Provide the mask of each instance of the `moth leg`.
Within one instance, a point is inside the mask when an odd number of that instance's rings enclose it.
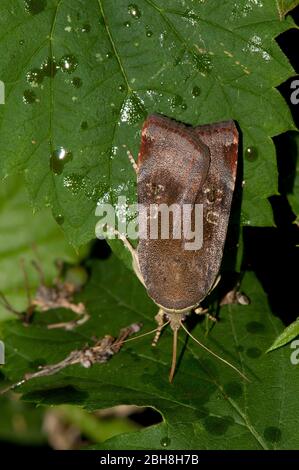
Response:
[[[198,315],[204,315],[210,320],[214,322],[214,323],[217,322],[217,318],[209,313],[209,312],[208,308],[205,309],[201,307],[199,307],[194,310],[194,312]]]
[[[111,226],[107,225],[107,229],[111,231],[122,241],[124,245],[130,252],[132,256],[132,266],[135,273],[138,278],[143,285],[145,285],[144,282],[143,277],[140,270],[139,262],[137,252],[130,242],[123,233],[119,232],[118,230]]]
[[[138,173],[138,167],[136,162],[130,150],[127,149],[126,152],[129,160],[132,165],[133,168],[136,174]],[[127,148],[126,145],[123,145],[124,148]]]
[[[158,326],[155,336],[152,342],[152,346],[156,346],[160,337],[161,333],[162,330],[165,323],[165,314],[162,308],[161,307],[155,317],[155,321],[157,322]]]
[[[221,279],[221,275],[218,275],[216,278],[214,283],[209,291],[207,295],[209,295],[218,285]]]

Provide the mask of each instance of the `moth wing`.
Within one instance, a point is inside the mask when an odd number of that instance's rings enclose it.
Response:
[[[194,275],[198,279],[199,287],[199,300],[201,300],[208,294],[214,283],[220,268],[227,231],[233,194],[234,190],[237,170],[238,150],[238,132],[234,121],[226,121],[213,124],[195,127],[193,132],[209,147],[211,160],[208,175],[203,185],[202,191],[198,195],[196,203],[203,204],[203,248],[195,253],[197,260]]]
[[[182,208],[185,203],[193,206],[208,176],[210,163],[210,156],[208,148],[194,131],[194,129],[159,115],[152,115],[145,122],[142,133],[142,141],[138,159],[138,174],[137,178],[138,194],[138,203],[148,211],[153,204],[164,204],[169,207],[174,204]],[[145,222],[139,218],[139,228],[141,233],[145,227],[148,231],[146,238],[140,238],[138,246],[138,256],[140,268],[149,295],[158,304],[169,309],[180,309],[190,306],[190,299],[196,299],[197,295],[192,262],[193,253],[185,250],[182,235],[179,240],[174,238],[162,239],[160,233],[161,225],[159,225],[159,236],[154,240],[149,226],[153,221],[148,212]],[[170,234],[173,226],[170,224]]]

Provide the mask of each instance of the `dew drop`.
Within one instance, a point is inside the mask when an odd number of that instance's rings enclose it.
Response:
[[[65,177],[63,182],[64,186],[72,192],[72,194],[78,194],[79,192],[80,191],[84,189],[86,183],[84,177],[81,175],[73,173]]]
[[[118,90],[122,92],[125,91],[126,88],[124,84],[120,84],[118,87]]]
[[[195,99],[197,97],[201,94],[201,90],[198,86],[194,86],[192,90],[192,95]]]
[[[58,225],[62,225],[64,222],[64,218],[62,214],[56,214],[58,215],[54,215],[54,218]]]
[[[125,21],[127,22],[124,22],[124,26],[127,28],[128,28],[132,25],[131,24],[129,21]]]
[[[56,174],[61,174],[66,163],[67,163],[72,160],[73,157],[71,152],[62,147],[59,147],[53,151],[50,158],[50,169]]]
[[[153,32],[151,30],[147,30],[146,33],[146,37],[150,38],[151,37],[153,36]]]
[[[29,89],[28,89],[23,92],[23,103],[28,104],[32,104],[36,102],[37,98],[37,97],[34,91]]]
[[[112,58],[113,55],[111,51],[108,51],[105,55],[105,56],[107,59]]]
[[[207,431],[211,434],[219,436],[224,435],[227,431],[229,427],[229,426],[233,424],[233,420],[230,416],[220,418],[215,416],[208,416],[204,421],[205,426]]]
[[[245,158],[249,161],[254,161],[256,160],[258,156],[258,152],[256,147],[252,146],[250,146],[245,149]]]
[[[43,75],[44,76],[54,78],[58,70],[58,66],[54,57],[48,57],[43,63],[41,67],[41,71]]]
[[[46,8],[47,4],[47,0],[26,0],[24,1],[25,7],[25,11],[30,14],[33,15],[39,14],[40,13]]]
[[[135,19],[139,19],[141,17],[141,13],[137,5],[133,4],[130,4],[128,7],[128,12],[132,18],[133,17]]]
[[[182,103],[181,108],[182,110],[186,110],[187,108],[187,104],[186,103]]]
[[[91,31],[91,27],[90,24],[87,23],[83,25],[81,31],[81,32],[85,33],[89,33]]]
[[[162,447],[168,447],[171,443],[171,439],[167,437],[165,437],[161,439],[160,443]]]
[[[82,130],[84,130],[88,129],[88,125],[87,121],[82,121],[81,126],[80,126]]]
[[[27,82],[31,84],[33,86],[37,86],[41,83],[42,83],[44,76],[42,70],[37,68],[33,68],[33,69],[29,71],[26,75]]]
[[[25,40],[24,39],[20,39],[22,40],[19,40],[19,45],[23,46],[25,44]]]
[[[76,58],[72,55],[65,55],[60,59],[59,64],[62,71],[70,74],[74,72],[76,69],[78,65],[78,62]]]
[[[205,73],[209,73],[212,67],[211,58],[209,54],[205,53],[197,53],[193,52],[192,57],[193,62],[195,66],[200,72]]]
[[[81,87],[83,83],[82,79],[78,77],[74,77],[71,81],[72,85],[76,88],[80,88]]]
[[[171,100],[170,104],[172,108],[176,108],[176,107],[184,105],[183,104],[183,98],[179,95],[175,95]]]
[[[130,124],[134,124],[143,119],[144,119],[146,115],[146,111],[144,107],[143,103],[136,93],[132,93],[125,101],[122,106],[120,114],[120,118],[121,122],[124,122]]]

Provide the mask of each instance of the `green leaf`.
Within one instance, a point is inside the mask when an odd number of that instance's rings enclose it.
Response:
[[[278,10],[281,21],[287,13],[297,6],[298,6],[299,2],[298,0],[276,0]]]
[[[275,151],[271,137],[294,128],[290,112],[283,98],[275,88],[295,73],[274,39],[295,24],[289,15],[282,22],[280,16],[291,6],[290,2],[232,0],[201,2],[170,0],[136,0],[131,4],[126,0],[90,0],[84,10],[81,3],[68,0],[49,0],[34,8],[37,2],[1,0],[0,76],[6,87],[6,102],[0,109],[1,169],[3,175],[24,170],[32,201],[37,209],[46,203],[52,207],[54,215],[61,215],[62,227],[71,243],[78,246],[94,238],[96,204],[100,201],[116,202],[118,195],[127,195],[129,203],[136,200],[135,176],[126,156],[125,144],[136,156],[139,146],[142,121],[148,113],[157,112],[194,125],[235,118],[242,130],[244,157],[244,181],[242,223],[254,225],[271,225],[273,221],[268,196],[277,193],[277,173]]]
[[[290,361],[290,352],[286,347],[269,355],[263,354],[265,347],[284,329],[281,321],[270,313],[266,296],[252,273],[247,273],[241,288],[251,299],[251,306],[232,305],[221,308],[220,320],[205,338],[205,320],[200,319],[192,333],[209,347],[241,369],[250,378],[250,383],[243,381],[235,372],[204,351],[180,330],[179,337],[179,362],[173,385],[168,382],[172,342],[171,331],[165,329],[156,349],[150,347],[152,337],[146,337],[124,345],[122,350],[107,363],[95,365],[88,370],[79,365],[66,368],[56,375],[32,380],[20,389],[25,394],[24,399],[37,404],[75,404],[84,407],[89,411],[125,403],[153,407],[161,413],[163,421],[159,424],[135,433],[124,434],[107,441],[99,448],[116,449],[228,449],[289,449],[298,448],[297,417],[296,413],[299,378],[294,365]],[[119,329],[137,321],[144,322],[143,333],[153,328],[156,308],[147,296],[144,289],[134,275],[112,256],[109,260],[94,262],[92,276],[83,294],[92,317],[90,321],[75,331],[50,331],[38,324],[25,328],[16,321],[6,322],[4,331],[7,353],[7,363],[3,372],[13,381],[19,380],[25,372],[36,370],[38,365],[59,362],[72,350],[90,343],[93,335],[117,334]]]
[[[67,262],[74,262],[78,260],[78,255],[70,245],[66,242],[62,232],[53,219],[49,209],[44,209],[41,213],[33,214],[21,177],[10,177],[3,181],[0,190],[0,203],[1,207],[0,222],[1,227],[0,236],[0,290],[5,294],[12,305],[17,309],[23,310],[28,304],[24,288],[25,284],[24,275],[20,266],[21,259],[23,258],[30,287],[33,291],[39,284],[37,273],[31,265],[31,260],[39,258],[47,281],[53,280],[57,273],[54,261],[59,258]],[[0,318],[3,319],[10,314],[0,305]],[[36,246],[37,256],[32,246]]]
[[[285,329],[275,340],[267,351],[268,352],[272,351],[281,347],[285,345],[295,338],[299,335],[299,318],[287,327]]]

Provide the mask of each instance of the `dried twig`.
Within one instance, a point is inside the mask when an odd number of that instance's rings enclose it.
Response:
[[[82,349],[73,351],[64,359],[56,364],[41,366],[38,371],[31,373],[26,373],[22,380],[0,391],[0,394],[3,394],[22,385],[32,379],[52,375],[71,365],[80,364],[87,369],[96,363],[105,363],[113,356],[118,353],[126,339],[130,336],[140,331],[142,324],[140,323],[133,323],[128,327],[121,329],[117,338],[110,335],[107,335],[96,341],[95,345],[91,347],[87,346]]]
[[[63,308],[71,310],[74,313],[80,317],[67,322],[61,322],[48,325],[48,329],[53,329],[62,328],[66,330],[71,330],[85,323],[90,317],[83,302],[75,303],[74,300],[74,296],[81,288],[73,284],[62,280],[62,265],[58,266],[58,274],[50,286],[46,285],[44,273],[40,263],[33,260],[32,263],[38,274],[40,282],[40,285],[37,290],[35,297],[31,299],[29,288],[28,277],[24,267],[24,262],[21,264],[24,275],[26,289],[28,301],[28,306],[24,312],[19,312],[10,305],[4,294],[0,292],[0,301],[5,308],[20,317],[26,327],[31,322],[33,315],[37,309],[40,311],[45,312],[52,309]]]

